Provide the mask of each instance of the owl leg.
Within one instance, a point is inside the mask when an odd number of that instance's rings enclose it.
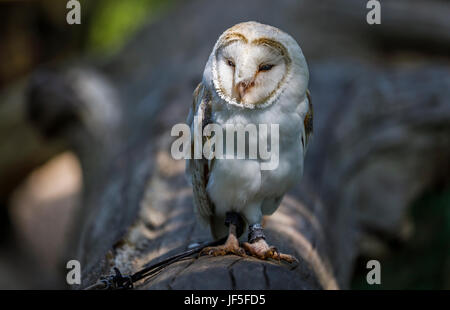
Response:
[[[223,256],[225,255],[234,254],[240,256],[246,256],[245,251],[239,244],[238,237],[242,234],[243,228],[242,220],[238,213],[231,212],[226,214],[226,218],[225,225],[229,226],[229,232],[228,237],[224,245],[217,246],[211,247],[207,247],[202,250],[199,255]]]
[[[251,255],[257,258],[264,260],[271,258],[277,260],[282,260],[291,263],[298,262],[296,258],[290,255],[281,253],[273,246],[269,246],[265,240],[265,237],[262,226],[259,224],[254,224],[249,226],[249,242],[243,243],[244,249],[248,251]]]

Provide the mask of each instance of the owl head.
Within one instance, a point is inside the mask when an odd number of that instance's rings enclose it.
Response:
[[[299,46],[291,36],[274,27],[254,22],[244,22],[236,25],[228,29],[219,37],[211,54],[203,77],[212,81],[215,92],[228,104],[248,108],[264,108],[274,103],[280,95],[289,85],[293,86],[291,81],[294,76],[297,91],[305,93],[309,77],[307,64]]]

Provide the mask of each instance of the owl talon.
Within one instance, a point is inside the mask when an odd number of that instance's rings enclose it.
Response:
[[[276,254],[279,258],[280,257],[280,253],[276,247],[274,246],[270,246],[270,250],[273,256],[274,255]]]
[[[205,255],[214,256],[221,256],[230,255],[246,256],[245,250],[239,246],[239,242],[235,234],[236,229],[234,224],[230,224],[230,231],[229,235],[225,244],[219,246],[209,247],[204,248],[200,251],[199,256]]]
[[[293,263],[298,262],[296,258],[290,255],[284,254],[278,251],[277,247],[269,247],[264,239],[260,239],[253,243],[249,243],[245,242],[243,245],[244,248],[250,255],[262,260],[273,259],[279,261],[285,261],[289,263]]]
[[[245,256],[245,251],[241,248],[238,246],[237,248],[226,244],[224,245],[213,247],[208,247],[202,250],[199,254],[199,256],[207,255],[210,256],[215,256],[213,257],[219,256],[232,255]]]

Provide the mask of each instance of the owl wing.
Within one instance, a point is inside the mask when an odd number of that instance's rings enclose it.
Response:
[[[204,158],[198,159],[194,159],[194,117],[196,116],[202,120],[202,130],[209,123],[211,123],[211,96],[208,90],[200,83],[195,90],[193,94],[193,102],[188,116],[187,123],[190,127],[191,131],[191,159],[187,160],[186,167],[187,173],[190,174],[193,190],[195,212],[198,214],[200,219],[205,223],[209,223],[214,211],[214,207],[207,193],[206,189],[208,182],[211,162]],[[202,140],[205,138],[202,135]],[[204,140],[201,144],[204,145]]]
[[[302,141],[304,149],[304,154],[305,154],[309,143],[313,133],[313,108],[311,96],[309,90],[306,90],[307,104],[308,108],[305,116],[303,121],[304,129],[304,134],[302,137]]]

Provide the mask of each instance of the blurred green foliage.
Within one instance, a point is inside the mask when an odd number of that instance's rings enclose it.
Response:
[[[136,31],[144,24],[152,21],[156,19],[168,8],[172,5],[173,1],[163,0],[102,0],[97,3],[90,19],[87,42],[87,47],[89,51],[105,53],[112,53],[118,50],[132,35]]]
[[[450,187],[445,190],[438,192],[427,192],[411,206],[410,213],[414,223],[414,233],[406,243],[391,249],[390,253],[384,257],[375,258],[363,257],[359,259],[358,266],[365,266],[365,262],[371,259],[378,259],[381,264],[381,285],[368,285],[366,281],[366,275],[369,269],[361,268],[357,270],[351,288],[358,289],[450,289]]]
[[[0,63],[0,89],[8,83],[31,71],[39,64],[66,59],[70,57],[77,57],[81,54],[92,54],[104,57],[115,53],[145,24],[151,23],[164,16],[167,11],[175,6],[176,0],[79,0],[81,5],[81,25],[68,25],[66,21],[67,10],[66,5],[68,0],[0,1],[0,56],[8,61]]]

